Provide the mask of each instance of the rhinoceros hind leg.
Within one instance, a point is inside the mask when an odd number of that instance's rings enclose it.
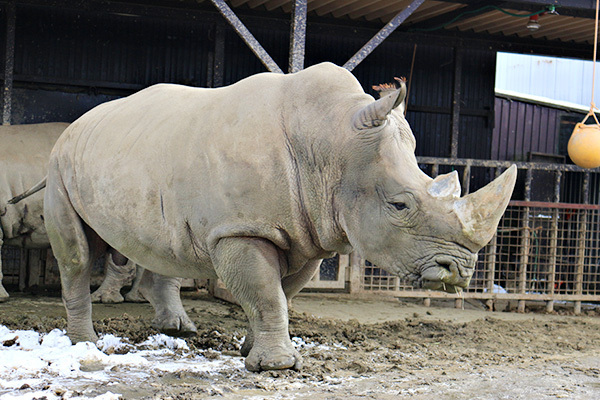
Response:
[[[133,262],[117,254],[115,250],[111,249],[106,255],[105,268],[105,277],[99,288],[91,294],[91,298],[92,302],[109,304],[122,303],[124,299],[120,292],[123,287],[131,282],[135,275],[136,268]],[[115,262],[115,257],[119,262]]]
[[[308,261],[303,268],[293,275],[287,276],[282,280],[282,285],[288,304],[288,309],[291,309],[293,297],[299,293],[308,283],[320,267],[322,260],[320,259]]]
[[[185,311],[182,304],[180,294],[180,290],[182,279],[160,275],[144,269],[142,269],[142,276],[139,287],[142,295],[151,303],[155,310],[155,316],[152,325],[163,333],[174,336],[191,336],[197,333],[197,329]]]
[[[301,368],[301,357],[292,344],[289,336],[288,327],[287,301],[281,285],[280,267],[283,257],[275,246],[269,241],[258,238],[223,238],[216,244],[212,258],[217,274],[241,305],[248,317],[251,329],[251,338],[244,350],[251,346],[245,361],[246,368],[251,371],[296,368]]]
[[[129,302],[140,303],[149,302],[142,294],[140,290],[140,285],[144,272],[144,268],[136,264],[136,274],[132,284],[131,290],[125,294],[125,301]]]
[[[67,329],[68,335],[73,342],[88,341],[96,342],[98,338],[93,328],[92,321],[92,309],[90,293],[90,280],[92,260],[90,248],[97,248],[99,252],[104,242],[90,229],[86,229],[81,219],[73,208],[60,178],[52,175],[52,170],[49,176],[45,197],[44,212],[47,231],[54,254],[58,262],[62,291],[62,297],[67,313]]]

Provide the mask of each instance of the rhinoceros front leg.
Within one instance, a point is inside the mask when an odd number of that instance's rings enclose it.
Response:
[[[0,257],[0,303],[8,300],[9,296],[8,292],[5,289],[2,284],[3,277],[2,268],[2,262]],[[2,238],[2,234],[0,230],[0,253],[2,248],[3,243]]]
[[[301,357],[292,345],[289,335],[287,301],[281,283],[281,259],[278,250],[271,242],[256,238],[223,238],[216,244],[212,258],[216,273],[239,302],[248,317],[252,344],[245,361],[246,368],[251,371],[296,368],[301,368]]]
[[[120,303],[124,301],[124,299],[120,292],[123,287],[130,282],[135,276],[136,269],[135,264],[112,249],[106,254],[105,267],[105,277],[99,288],[91,294],[92,302],[109,304]]]
[[[308,283],[312,278],[323,260],[319,259],[308,261],[302,269],[295,274],[285,277],[282,281],[282,286],[287,300],[288,310],[291,309],[292,303],[292,298],[300,292]],[[241,355],[245,357],[248,355],[253,346],[254,339],[252,329],[249,327],[243,344],[240,350]]]
[[[128,302],[135,302],[140,303],[147,302],[147,300],[142,294],[140,290],[140,286],[145,269],[137,264],[136,267],[135,277],[133,281],[132,286],[129,292],[125,294],[125,300]]]
[[[142,268],[142,276],[139,285],[140,292],[151,304],[155,310],[155,316],[152,326],[169,335],[182,336],[189,336],[194,334],[198,331],[184,309],[181,301],[180,292],[182,278],[169,277],[154,273]]]

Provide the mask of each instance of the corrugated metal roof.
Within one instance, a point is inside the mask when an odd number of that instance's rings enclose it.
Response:
[[[593,44],[594,27],[593,8],[582,6],[581,2],[561,1],[562,7],[556,7],[557,14],[548,13],[546,4],[531,1],[493,2],[499,4],[507,4],[511,6],[502,8],[492,4],[468,0],[456,1],[442,1],[426,0],[403,24],[403,28],[410,29],[413,25],[423,31],[441,30],[537,39],[541,41],[555,41]],[[329,17],[340,19],[386,23],[412,3],[412,0],[308,0],[307,4],[309,16]],[[293,0],[231,0],[227,2],[234,8],[244,8],[291,13]],[[532,31],[527,29],[528,14],[539,13],[539,29]]]

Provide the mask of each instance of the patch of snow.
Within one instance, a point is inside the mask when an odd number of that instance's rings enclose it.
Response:
[[[243,358],[221,355],[208,359],[201,355],[191,354],[184,340],[160,334],[152,336],[142,343],[137,345],[130,344],[127,340],[113,335],[103,335],[96,345],[90,342],[81,342],[73,345],[63,330],[56,329],[46,334],[40,334],[34,331],[12,330],[0,324],[0,399],[26,400],[44,398],[49,400],[60,399],[85,399],[110,400],[122,398],[120,394],[109,391],[107,386],[124,385],[139,385],[154,374],[166,372],[176,373],[181,371],[212,374],[223,371],[240,371],[244,369]],[[89,387],[94,387],[95,391],[90,392]],[[116,351],[125,354],[115,354]]]

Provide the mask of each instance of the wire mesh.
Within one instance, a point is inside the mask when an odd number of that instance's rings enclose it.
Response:
[[[504,294],[555,295],[600,296],[600,257],[598,253],[600,246],[600,206],[593,206],[576,204],[530,202],[511,202],[500,222],[497,234],[491,242],[479,252],[478,259],[471,283],[464,293],[488,293],[492,295]],[[375,266],[365,260],[362,279],[362,289],[368,291],[410,291],[421,290]]]

